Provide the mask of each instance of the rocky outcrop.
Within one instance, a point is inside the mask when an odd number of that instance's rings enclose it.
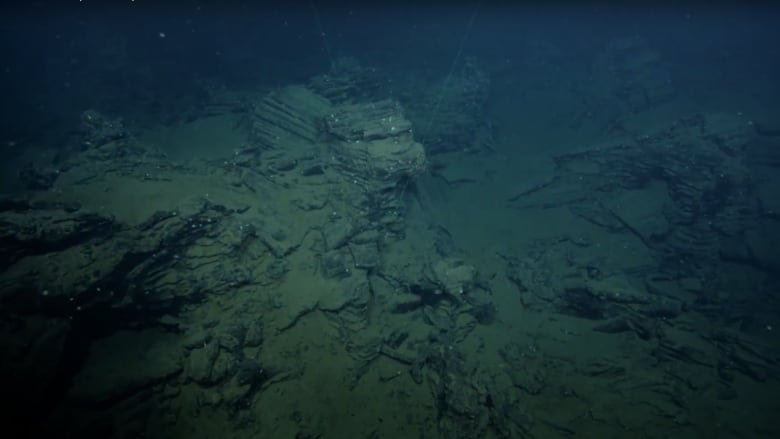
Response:
[[[325,98],[315,93],[303,86],[290,86],[273,91],[255,104],[252,114],[251,140],[258,147],[262,149],[283,149],[295,145],[311,145],[316,141],[320,132],[321,120],[329,110],[331,103]]]
[[[627,213],[618,212],[600,202],[573,204],[571,208],[574,213],[595,224],[615,230],[624,230],[637,235],[644,243],[657,251],[668,276],[686,276],[698,268],[711,267],[730,246],[730,237],[741,236],[758,217],[758,203],[750,170],[745,165],[745,152],[755,135],[753,129],[741,119],[720,114],[708,114],[686,118],[652,134],[638,137],[634,142],[625,142],[556,157],[556,163],[563,174],[574,173],[585,185],[598,191],[639,190],[659,181],[665,184],[670,202],[656,217],[657,222],[640,224],[626,218]],[[596,172],[579,172],[585,163],[596,168]]]
[[[402,234],[404,211],[401,198],[410,182],[426,168],[426,157],[422,145],[415,141],[411,129],[411,124],[404,116],[400,104],[390,100],[369,103],[338,106],[325,120],[326,131],[335,138],[330,144],[340,173],[347,183],[353,185],[358,195],[353,197],[353,206],[364,214],[366,219],[377,227]]]

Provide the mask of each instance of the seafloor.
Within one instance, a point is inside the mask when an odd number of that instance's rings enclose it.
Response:
[[[380,70],[353,58],[341,58],[313,77],[274,86],[232,87],[205,81],[196,101],[168,102],[151,114],[80,108],[56,148],[33,139],[7,144],[0,228],[4,399],[14,406],[4,414],[49,437],[326,438],[779,437],[778,257],[780,209],[780,107],[755,82],[747,92],[718,91],[671,69],[646,41],[630,38],[608,43],[592,63],[593,80],[578,84],[550,73],[555,50],[536,45],[516,74],[480,64],[479,58],[463,58],[459,68],[423,79]],[[392,94],[386,88],[388,75],[394,78]]]

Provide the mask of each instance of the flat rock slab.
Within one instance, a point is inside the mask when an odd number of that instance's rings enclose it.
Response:
[[[473,266],[465,264],[463,261],[455,258],[448,258],[436,262],[433,266],[433,270],[436,282],[448,293],[456,296],[467,292],[475,282],[476,270]]]
[[[376,243],[357,244],[350,244],[349,246],[354,262],[354,266],[357,268],[369,269],[374,268],[379,265],[380,259],[380,254]]]
[[[336,249],[346,244],[355,233],[355,229],[351,221],[346,218],[338,218],[323,225],[322,231],[326,244],[328,250]]]

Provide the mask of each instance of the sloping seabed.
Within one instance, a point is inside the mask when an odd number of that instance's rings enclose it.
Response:
[[[331,70],[304,83],[245,93],[216,92],[211,106],[188,122],[210,127],[205,140],[180,124],[178,141],[166,143],[165,126],[139,133],[120,119],[92,110],[82,112],[74,149],[56,164],[36,163],[21,174],[28,191],[0,199],[2,322],[7,397],[16,401],[13,415],[39,426],[43,433],[83,437],[293,437],[300,438],[387,437],[495,438],[604,437],[778,437],[776,417],[780,354],[773,324],[778,314],[777,202],[778,128],[737,114],[694,111],[639,127],[638,113],[660,108],[676,98],[656,57],[634,39],[612,42],[594,62],[603,80],[577,92],[582,104],[566,109],[571,133],[584,125],[599,133],[560,150],[510,151],[515,139],[500,136],[485,117],[489,81],[475,60],[437,85],[409,82],[406,98],[384,95],[373,70],[343,58]],[[648,76],[622,84],[613,75],[634,68]]]

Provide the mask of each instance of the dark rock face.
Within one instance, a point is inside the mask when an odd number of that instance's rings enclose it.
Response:
[[[57,171],[47,171],[36,169],[32,166],[28,166],[19,172],[19,177],[25,187],[31,190],[46,190],[51,188],[59,174]]]
[[[4,226],[0,232],[0,268],[6,268],[23,257],[61,251],[70,247],[79,246],[91,240],[104,238],[112,232],[116,227],[112,219],[92,213],[85,213],[73,212],[63,206],[53,205],[40,205],[34,206],[25,202],[24,205],[0,211],[2,222]]]

